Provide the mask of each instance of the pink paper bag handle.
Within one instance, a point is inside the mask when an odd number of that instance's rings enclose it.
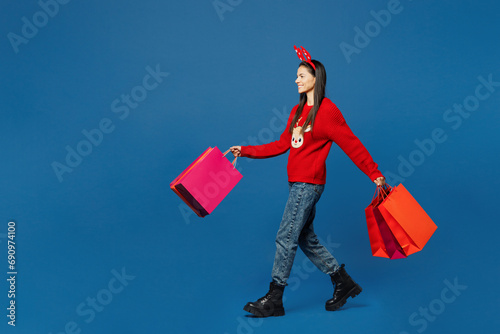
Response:
[[[236,166],[236,164],[237,158],[236,156],[232,162],[233,168],[233,170]],[[229,149],[222,154],[225,156],[229,153],[227,152],[230,152],[230,149]]]

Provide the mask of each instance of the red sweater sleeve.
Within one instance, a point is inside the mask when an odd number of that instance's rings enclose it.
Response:
[[[332,125],[328,134],[329,138],[333,141],[343,150],[359,169],[369,177],[372,181],[384,175],[378,170],[378,165],[373,160],[368,151],[358,138],[354,134],[349,127],[339,109],[332,103],[328,115],[331,120]]]
[[[287,122],[287,125],[284,130],[279,139],[273,142],[267,144],[251,146],[241,146],[241,156],[243,157],[256,158],[261,159],[274,157],[283,154],[289,150],[290,146],[291,139],[291,135],[288,130],[289,127],[297,106],[295,106],[292,111]]]

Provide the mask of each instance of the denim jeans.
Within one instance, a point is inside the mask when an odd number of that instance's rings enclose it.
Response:
[[[319,200],[324,189],[324,185],[296,182],[289,182],[289,197],[286,205],[281,223],[276,238],[276,251],[272,274],[272,278],[275,283],[284,286],[290,274],[298,245],[304,253],[318,269],[327,274],[332,275],[339,267],[338,262],[324,246],[320,244],[318,238],[313,229],[313,222],[316,210],[316,204]]]

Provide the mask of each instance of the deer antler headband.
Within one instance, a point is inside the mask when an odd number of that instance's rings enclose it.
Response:
[[[315,66],[311,60],[311,56],[310,55],[305,48],[302,47],[298,48],[294,45],[294,48],[296,52],[299,59],[308,63],[312,66],[314,70],[316,70]]]

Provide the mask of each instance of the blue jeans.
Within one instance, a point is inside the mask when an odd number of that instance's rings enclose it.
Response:
[[[332,275],[339,267],[338,262],[325,247],[321,245],[313,228],[313,222],[316,210],[316,204],[319,200],[324,189],[324,185],[296,182],[289,182],[289,196],[277,235],[276,240],[276,251],[272,274],[272,278],[274,282],[280,285],[285,286],[290,274],[298,245],[304,253],[318,269],[327,274]]]

